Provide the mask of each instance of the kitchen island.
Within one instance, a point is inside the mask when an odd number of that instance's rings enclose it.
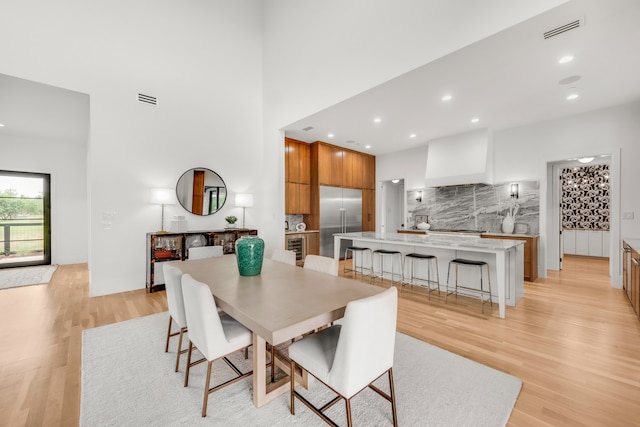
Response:
[[[377,249],[398,250],[404,255],[413,252],[434,255],[438,258],[438,269],[440,273],[440,290],[446,290],[447,271],[450,261],[455,258],[464,258],[488,262],[492,284],[492,301],[499,303],[499,317],[504,318],[506,314],[506,305],[515,306],[524,294],[524,242],[520,240],[505,240],[482,238],[475,236],[440,234],[429,234],[425,235],[411,234],[364,232],[335,234],[334,258],[339,259],[341,255],[339,249],[341,240],[352,240],[354,246],[367,247],[373,250]],[[462,269],[459,274],[459,282],[466,286],[479,288],[478,270]],[[424,277],[427,273],[416,266],[416,273]],[[384,260],[389,263],[384,266],[385,271],[391,269],[391,260]],[[471,296],[477,296],[473,293],[466,293]],[[466,294],[462,289],[459,294]]]

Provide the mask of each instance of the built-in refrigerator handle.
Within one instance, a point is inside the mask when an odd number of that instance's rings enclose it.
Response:
[[[341,233],[346,233],[346,209],[344,208],[340,208],[341,227]]]

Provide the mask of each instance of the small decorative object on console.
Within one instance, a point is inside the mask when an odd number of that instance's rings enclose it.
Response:
[[[236,253],[239,272],[241,276],[252,276],[259,275],[261,271],[263,261],[264,249],[264,240],[256,236],[244,236],[236,241]]]
[[[306,224],[303,222],[296,224],[296,230],[299,231],[305,231],[306,229]]]
[[[228,223],[226,227],[225,225],[225,228],[237,228],[237,226],[235,224],[237,220],[237,217],[232,215],[230,216],[225,217],[225,219],[227,222]]]

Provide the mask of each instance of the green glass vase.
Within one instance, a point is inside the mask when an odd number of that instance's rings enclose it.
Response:
[[[242,276],[252,276],[259,275],[261,271],[263,261],[264,249],[264,240],[256,236],[242,236],[236,243],[236,254],[239,273]]]

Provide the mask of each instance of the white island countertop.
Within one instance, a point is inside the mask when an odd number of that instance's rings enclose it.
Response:
[[[418,234],[392,233],[364,232],[353,232],[351,233],[341,233],[334,235],[344,239],[353,239],[363,241],[379,241],[383,242],[407,244],[419,246],[448,249],[460,249],[483,252],[506,251],[526,243],[522,240],[514,240],[482,238],[475,236],[471,236],[460,234],[428,234],[424,235]]]
[[[521,240],[482,238],[478,235],[438,234],[434,233],[425,235],[419,234],[364,232],[334,233],[334,258],[340,259],[340,240],[352,240],[354,245],[373,249],[390,249],[397,250],[403,254],[414,252],[431,254],[436,256],[440,271],[448,271],[449,261],[456,258],[467,258],[486,261],[491,271],[491,277],[496,279],[497,295],[492,292],[492,300],[497,300],[499,307],[499,316],[504,319],[506,312],[506,305],[514,306],[524,295],[524,261],[523,257],[525,241]],[[467,282],[474,279],[467,277]]]

